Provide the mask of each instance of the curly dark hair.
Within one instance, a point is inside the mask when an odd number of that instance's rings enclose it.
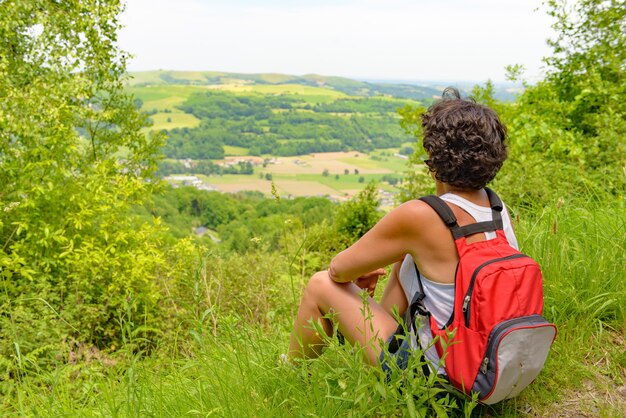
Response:
[[[505,144],[506,128],[493,110],[470,99],[461,99],[457,89],[447,88],[444,92],[441,100],[434,104],[422,115],[423,145],[429,156],[426,164],[437,180],[459,188],[477,190],[486,186],[495,176],[507,157],[507,149]]]

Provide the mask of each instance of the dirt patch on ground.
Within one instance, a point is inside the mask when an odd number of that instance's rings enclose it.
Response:
[[[235,193],[239,191],[258,191],[267,194],[271,194],[271,182],[266,180],[260,180],[256,181],[243,181],[235,183],[216,184],[210,183],[214,187],[221,192]]]
[[[548,408],[538,413],[529,412],[528,416],[542,416],[570,418],[595,417],[626,417],[626,385],[617,386],[609,379],[603,376],[598,383],[587,380],[581,383],[580,389],[570,392],[562,397],[568,399],[553,404]]]

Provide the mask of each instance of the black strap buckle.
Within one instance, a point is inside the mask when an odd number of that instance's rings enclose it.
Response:
[[[430,316],[430,313],[424,304],[424,299],[426,295],[422,292],[417,292],[414,297],[410,307],[411,318],[414,318],[416,313],[422,316],[426,316],[426,317]]]
[[[407,312],[410,315],[406,318],[406,322],[410,328],[411,326],[416,336],[418,330],[416,325],[418,315],[422,317],[429,317],[430,313],[425,306],[423,302],[425,295],[422,291],[418,291],[415,295]]]

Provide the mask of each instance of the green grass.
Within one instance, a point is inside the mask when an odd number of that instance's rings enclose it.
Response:
[[[206,91],[206,87],[176,85],[157,85],[153,86],[132,86],[128,88],[128,91],[143,101],[142,110],[146,111],[157,110],[174,110],[176,105],[182,104],[191,94],[201,91]]]
[[[332,102],[339,98],[348,97],[352,97],[341,92],[327,88],[293,84],[269,85],[259,84],[261,85],[233,84],[219,85],[218,89],[236,93],[248,93],[252,92],[261,94],[290,95],[297,97],[301,101],[309,104],[320,103],[325,103]]]
[[[177,80],[186,81],[184,80],[193,81],[207,81],[205,76],[206,72],[198,71],[169,71],[168,74],[173,78]]]
[[[245,156],[249,155],[249,151],[248,148],[234,146],[224,145],[223,147],[225,155],[228,156]]]
[[[360,190],[364,188],[369,182],[374,181],[379,182],[378,187],[387,191],[394,192],[398,189],[381,180],[383,174],[361,174],[357,175],[351,174],[347,175],[341,174],[337,180],[334,175],[323,176],[322,174],[298,174],[294,175],[284,174],[273,174],[273,179],[276,184],[280,185],[281,180],[311,182],[322,184],[336,190],[338,195],[349,191]],[[268,181],[264,179],[260,179],[258,173],[250,175],[233,175],[211,176],[195,175],[199,178],[206,182],[217,186],[224,185],[231,185],[239,183],[259,182],[264,183]],[[363,181],[359,181],[359,177],[363,177]]]
[[[397,189],[380,180],[384,174],[360,174],[356,175],[352,173],[347,175],[343,174],[340,174],[338,180],[333,174],[326,176],[319,174],[299,174],[294,177],[298,180],[309,181],[314,181],[328,186],[340,191],[353,190],[362,190],[369,182],[374,181],[379,182],[379,188],[390,191],[397,191]],[[286,178],[286,176],[280,175],[276,175],[275,178]],[[358,181],[361,176],[364,180],[362,181]]]
[[[288,333],[299,296],[298,287],[289,285],[304,279],[288,277],[287,260],[307,257],[295,246],[285,255],[266,260],[267,254],[249,255],[242,259],[210,263],[210,283],[199,286],[189,283],[189,293],[199,292],[198,300],[205,300],[204,291],[237,282],[239,287],[229,288],[227,298],[236,308],[232,312],[219,305],[207,310],[181,304],[182,326],[150,356],[144,357],[134,349],[131,331],[127,344],[106,362],[95,356],[74,364],[60,362],[56,368],[48,371],[22,366],[7,391],[7,380],[0,380],[5,396],[0,405],[0,413],[4,416],[287,416],[403,416],[436,415],[436,407],[428,403],[427,383],[418,377],[405,376],[404,390],[398,390],[399,380],[385,381],[379,369],[362,365],[357,351],[333,343],[322,357],[294,369],[280,365],[276,359],[287,347]],[[545,368],[534,383],[518,397],[490,407],[476,407],[477,414],[491,416],[623,416],[626,363],[625,343],[626,313],[626,284],[624,280],[626,225],[624,202],[619,200],[606,204],[574,202],[518,212],[517,233],[523,251],[539,260],[544,274],[545,316],[558,326],[559,332]],[[278,289],[260,287],[258,279],[278,273]],[[455,400],[459,413],[468,412],[475,406],[463,400]],[[236,303],[237,293],[258,295],[258,300],[247,297],[246,304]],[[413,399],[413,395],[424,396],[424,405]],[[240,266],[247,265],[245,275]]]
[[[325,357],[318,361],[305,363],[297,370],[276,361],[283,347],[277,343],[277,336],[281,342],[285,336],[243,325],[227,324],[219,335],[197,333],[189,347],[191,356],[164,361],[156,356],[147,359],[129,358],[122,367],[108,369],[95,367],[99,371],[76,385],[67,385],[67,375],[49,375],[45,379],[49,387],[21,386],[16,393],[19,402],[1,412],[7,415],[68,416],[246,416],[271,417],[280,416],[386,416],[406,413],[408,402],[416,403],[410,393],[398,391],[399,377],[387,385],[384,375],[379,369],[363,366],[360,355],[334,343]]]
[[[222,73],[208,72],[180,71],[166,71],[158,70],[156,71],[150,71],[134,72],[129,74],[130,77],[127,83],[130,86],[135,86],[143,84],[148,85],[164,85],[168,83],[160,75],[166,75],[171,77],[176,80],[195,82],[206,82],[206,76],[209,76]]]
[[[157,113],[150,116],[153,122],[152,126],[147,129],[152,130],[168,130],[176,128],[191,127],[197,126],[201,121],[191,114],[186,113],[179,111],[173,111],[170,113]]]
[[[134,72],[129,75],[129,79],[127,83],[130,87],[138,84],[148,84],[152,85],[161,84],[167,84],[160,76],[162,73],[162,71],[144,71],[142,72]]]
[[[273,73],[262,73],[261,78],[265,81],[269,83],[285,83],[293,79],[293,76],[283,74]]]
[[[626,323],[626,282],[623,277],[626,264],[626,219],[623,200],[612,204],[584,203],[578,201],[541,209],[534,213],[522,213],[525,219],[517,228],[523,251],[534,257],[540,262],[544,276],[545,316],[558,325],[559,332],[545,371],[540,376],[540,384],[533,385],[524,395],[523,400],[551,412],[544,415],[554,415],[565,412],[575,415],[578,411],[598,416],[617,416],[626,410],[626,402],[615,404],[616,389],[624,390],[626,371],[625,331]],[[580,401],[571,404],[572,399]]]
[[[407,160],[393,155],[382,155],[382,151],[375,151],[365,158],[360,157],[344,158],[340,159],[339,161],[357,166],[358,167],[366,169],[386,169],[399,174],[403,173],[407,168]]]
[[[347,176],[341,169],[337,179],[334,171],[327,176],[323,176],[321,167],[319,173],[282,173],[272,172],[273,165],[266,168],[256,167],[253,174],[247,175],[197,176],[206,182],[218,186],[222,185],[247,184],[266,183],[267,180],[259,178],[259,173],[271,173],[276,184],[280,186],[281,181],[297,181],[317,183],[328,187],[336,191],[336,195],[343,195],[348,192],[352,193],[356,190],[361,190],[371,181],[377,182],[380,189],[391,192],[397,192],[398,188],[382,181],[383,176],[390,175],[401,177],[407,161],[387,154],[377,161],[368,156],[343,158],[338,160],[352,165],[360,170],[373,169],[386,169],[394,172],[385,174],[375,173],[364,173],[354,174],[354,170],[350,170]],[[246,155],[247,149],[239,147],[225,146],[225,154],[234,156]],[[319,153],[315,160],[318,164],[320,160]],[[333,166],[333,161],[329,161],[329,167]],[[385,154],[391,151],[386,149]],[[311,193],[315,196],[320,193]],[[384,151],[378,151],[378,155]],[[363,181],[358,180],[363,177]]]
[[[132,86],[127,89],[135,96],[143,101],[142,110],[151,112],[158,111],[150,116],[153,122],[153,126],[143,129],[146,131],[168,129],[197,126],[201,121],[194,116],[183,112],[176,107],[183,103],[192,93],[206,90],[201,87],[170,85],[152,85],[148,86]]]

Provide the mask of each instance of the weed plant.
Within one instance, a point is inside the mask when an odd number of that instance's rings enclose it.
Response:
[[[0,410],[2,416],[313,416],[545,416],[585,414],[596,416],[622,416],[626,406],[624,401],[626,360],[624,336],[626,319],[626,284],[623,277],[626,264],[626,225],[624,201],[616,199],[609,204],[562,202],[541,209],[513,211],[522,251],[538,259],[544,272],[545,316],[560,329],[546,366],[535,382],[518,397],[489,407],[441,391],[434,376],[426,379],[420,373],[419,356],[412,356],[408,370],[394,372],[389,379],[380,368],[364,366],[360,348],[340,344],[333,337],[320,359],[299,362],[295,367],[279,363],[279,355],[285,352],[303,270],[293,266],[305,265],[305,245],[291,234],[285,237],[292,251],[286,256],[268,255],[263,249],[219,261],[216,255],[203,255],[193,275],[182,277],[170,291],[178,325],[167,332],[148,353],[142,332],[138,332],[141,322],[130,309],[118,320],[125,344],[113,352],[101,352],[92,347],[67,344],[67,352],[52,370],[27,366],[15,359],[2,359],[0,381],[4,390]]]

